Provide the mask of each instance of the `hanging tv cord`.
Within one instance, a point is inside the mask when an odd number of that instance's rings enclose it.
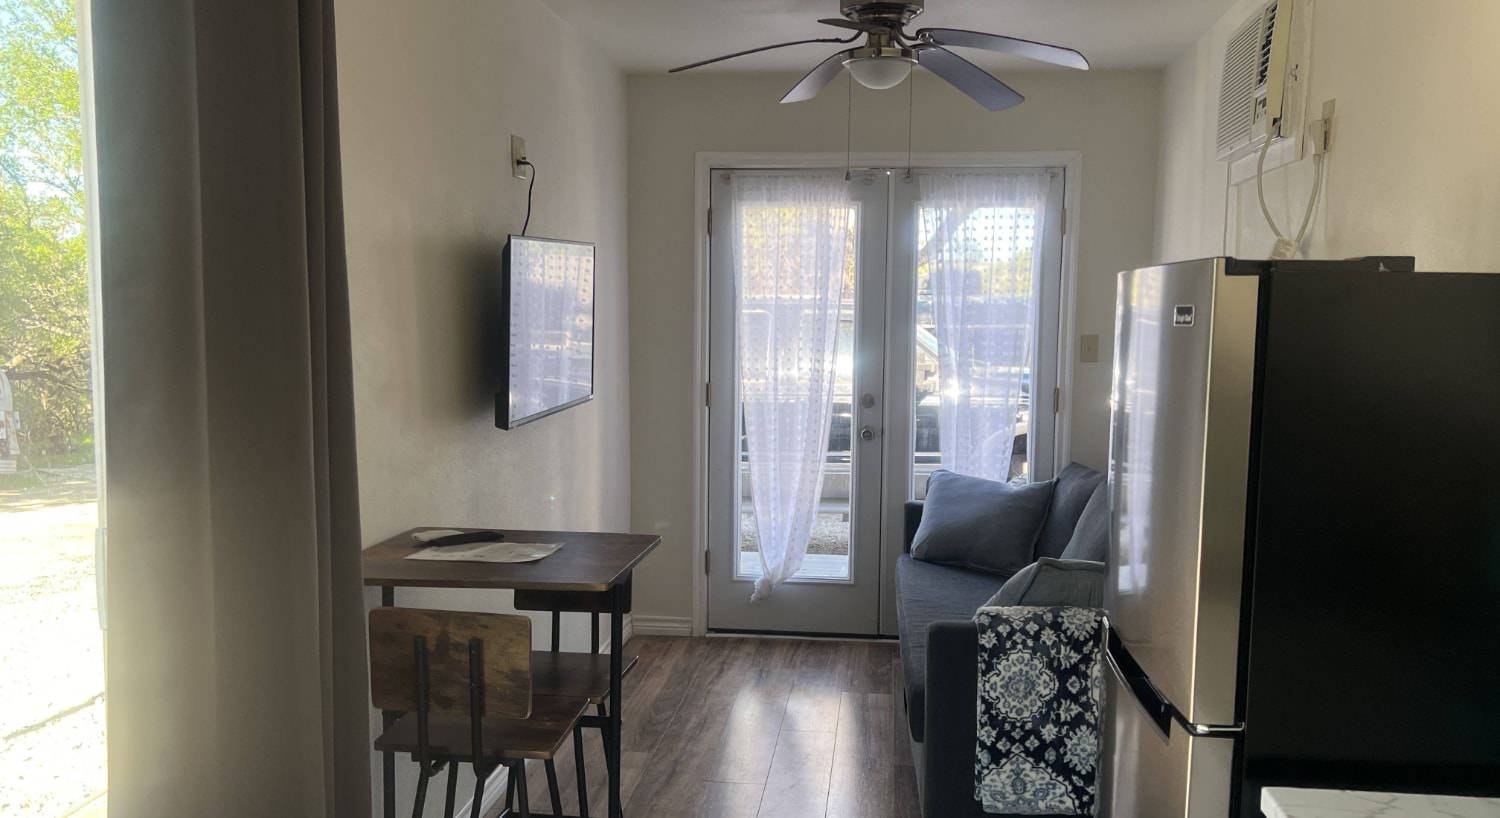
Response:
[[[527,197],[526,214],[521,235],[526,236],[532,212],[534,187],[536,179],[536,166],[526,158],[523,157],[516,160],[516,165],[520,166],[524,165],[530,169],[528,175],[529,179],[527,193]]]

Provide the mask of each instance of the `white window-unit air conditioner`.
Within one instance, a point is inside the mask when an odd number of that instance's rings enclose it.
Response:
[[[1260,8],[1233,33],[1225,47],[1218,113],[1217,155],[1220,160],[1233,160],[1257,150],[1265,139],[1291,138],[1300,141],[1304,121],[1306,86],[1309,64],[1309,31],[1313,0],[1273,0]]]

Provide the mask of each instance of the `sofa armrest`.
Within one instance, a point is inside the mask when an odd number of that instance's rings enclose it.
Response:
[[[1103,606],[1103,592],[1106,575],[1106,563],[1082,560],[1063,560],[1043,557],[1014,575],[987,604],[1001,606],[1063,606],[1097,608]]]
[[[972,620],[935,621],[928,626],[922,776],[922,815],[946,818],[997,818],[982,810],[974,795],[977,711],[978,633]],[[999,818],[1022,818],[1016,815]]]
[[[956,620],[932,622],[928,628],[924,732],[923,795],[923,815],[962,818],[985,816],[974,796],[974,779],[976,739],[977,665],[977,629],[972,621]]]
[[[910,553],[911,546],[922,517],[924,502],[920,501],[907,501],[904,506],[903,553]]]

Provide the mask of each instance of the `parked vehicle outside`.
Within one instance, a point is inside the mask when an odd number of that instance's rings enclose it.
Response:
[[[4,371],[0,371],[0,474],[12,474],[16,472],[20,451],[20,418],[14,407],[14,397],[10,381]]]

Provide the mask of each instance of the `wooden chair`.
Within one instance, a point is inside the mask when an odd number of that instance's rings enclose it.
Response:
[[[536,695],[574,697],[583,697],[596,707],[596,715],[584,715],[573,729],[575,766],[577,771],[580,818],[589,818],[586,791],[582,727],[598,728],[608,750],[607,712],[606,702],[611,691],[608,654],[600,654],[600,614],[609,611],[608,595],[602,593],[516,590],[513,604],[517,610],[551,612],[551,650],[532,652],[532,685]],[[590,648],[589,653],[565,652],[560,650],[561,613],[589,613],[591,623]],[[555,791],[558,786],[554,764],[549,760],[545,765],[549,789]],[[638,655],[625,654],[622,658],[622,677],[630,672],[638,661]],[[625,612],[630,612],[631,588],[627,583]],[[623,646],[611,646],[611,650],[622,650]],[[617,775],[618,771],[610,769],[608,775]],[[606,751],[606,762],[611,755]]]
[[[507,767],[522,818],[530,818],[524,764],[526,759],[542,759],[548,766],[569,735],[574,732],[590,700],[584,696],[534,696],[530,621],[525,616],[387,607],[371,610],[369,621],[372,701],[377,709],[404,712],[375,742],[376,751],[411,753],[420,770],[413,816],[422,816],[429,780],[447,767],[444,818],[451,818],[454,809],[457,766],[465,760],[472,764],[476,779],[470,818],[478,818],[484,783],[498,767]],[[555,785],[551,794],[554,814],[561,814]]]

